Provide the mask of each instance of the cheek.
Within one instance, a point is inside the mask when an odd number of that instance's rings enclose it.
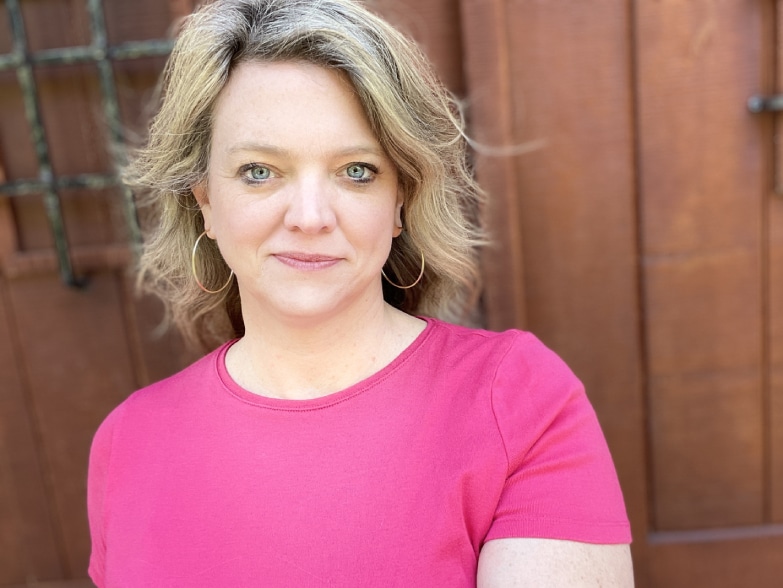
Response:
[[[211,215],[214,226],[220,237],[234,241],[257,237],[268,232],[275,223],[276,212],[268,206],[263,206],[258,203],[246,202],[216,203],[212,207]]]
[[[363,242],[373,245],[375,249],[384,250],[390,247],[391,241],[396,234],[395,210],[393,206],[379,207],[362,215],[354,214],[350,222],[353,229],[353,233],[358,236],[360,235]]]

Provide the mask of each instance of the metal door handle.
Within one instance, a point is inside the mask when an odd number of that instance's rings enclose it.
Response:
[[[756,95],[749,98],[747,102],[747,108],[751,113],[774,112],[778,112],[783,111],[783,94],[777,94],[768,96]]]

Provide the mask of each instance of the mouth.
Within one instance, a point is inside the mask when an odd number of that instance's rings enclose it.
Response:
[[[342,259],[333,256],[318,254],[299,252],[283,252],[272,255],[273,257],[283,264],[290,267],[297,269],[310,271],[329,268],[337,264]]]

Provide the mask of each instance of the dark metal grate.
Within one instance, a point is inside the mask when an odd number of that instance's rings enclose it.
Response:
[[[66,284],[76,287],[84,286],[84,280],[75,276],[58,191],[69,188],[102,189],[111,186],[118,186],[122,194],[125,221],[132,245],[141,243],[141,236],[135,204],[130,190],[123,186],[115,174],[88,174],[58,177],[54,175],[50,160],[49,147],[41,118],[38,92],[32,69],[37,65],[64,65],[92,63],[97,65],[104,113],[111,140],[119,143],[123,139],[116,88],[111,61],[166,55],[171,51],[173,40],[150,40],[125,43],[108,47],[102,0],[86,0],[89,15],[92,43],[88,46],[46,50],[33,53],[29,52],[19,0],[5,0],[14,48],[10,54],[0,55],[0,71],[15,69],[25,105],[25,113],[32,135],[38,166],[38,178],[21,180],[0,184],[0,194],[8,196],[20,196],[32,194],[43,194],[48,222],[52,230],[61,279]]]

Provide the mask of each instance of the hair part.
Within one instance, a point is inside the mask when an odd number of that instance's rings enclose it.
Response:
[[[147,238],[141,258],[138,282],[142,290],[156,294],[164,301],[168,319],[180,329],[186,340],[206,350],[244,333],[237,282],[217,295],[203,293],[191,275],[191,249],[205,226],[192,188],[205,181],[208,169],[214,104],[236,65],[243,62],[302,61],[342,71],[350,81],[379,142],[397,168],[403,199],[404,232],[394,240],[384,272],[398,284],[411,284],[420,273],[422,253],[425,259],[424,278],[414,287],[403,291],[384,282],[384,299],[405,312],[462,321],[476,304],[479,290],[478,248],[485,239],[476,221],[481,194],[468,165],[463,118],[456,102],[436,77],[427,59],[413,42],[354,0],[214,0],[187,18],[163,73],[161,106],[151,125],[146,143],[134,153],[122,176],[125,182],[144,194],[142,200],[153,207],[159,223]],[[202,239],[196,258],[199,277],[208,289],[219,288],[231,274],[213,240]]]

